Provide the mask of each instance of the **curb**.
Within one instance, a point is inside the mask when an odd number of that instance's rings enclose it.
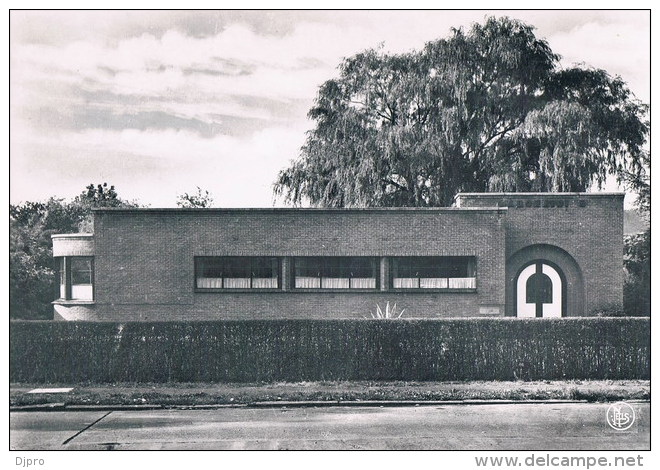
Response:
[[[63,403],[53,403],[51,404],[32,405],[14,406],[10,406],[9,410],[10,412],[15,411],[126,411],[133,410],[137,411],[158,409],[162,409],[164,405],[83,405],[77,404],[67,405]]]
[[[612,402],[590,402],[586,400],[558,400],[449,400],[409,401],[403,400],[381,401],[374,400],[356,401],[266,401],[245,403],[225,404],[178,405],[158,404],[122,405],[87,405],[56,403],[16,406],[10,406],[9,412],[28,411],[136,411],[159,410],[210,410],[248,408],[302,408],[311,407],[315,408],[328,407],[409,407],[436,406],[502,405],[509,405],[513,404],[526,405],[583,404],[587,403],[600,404],[606,404]],[[626,400],[627,403],[650,403],[650,400]]]
[[[9,410],[12,411],[62,411],[66,410],[66,405],[63,403],[49,403],[45,404],[40,404],[17,406],[10,406]]]
[[[587,400],[478,400],[414,401],[398,400],[388,401],[367,400],[363,401],[266,401],[230,404],[171,405],[163,404],[117,405],[88,405],[56,403],[18,406],[10,406],[10,412],[15,411],[139,411],[165,409],[192,410],[206,410],[244,408],[291,408],[320,407],[409,407],[432,406],[481,405],[532,404],[556,404],[587,403]]]
[[[377,401],[379,400],[366,400],[362,401],[312,401],[294,402],[290,401],[264,402],[254,402],[247,405],[256,408],[279,408],[312,407],[405,407],[459,405],[494,405],[517,404],[557,404],[580,403],[586,403],[586,400],[443,400],[431,400],[423,401],[401,400]]]

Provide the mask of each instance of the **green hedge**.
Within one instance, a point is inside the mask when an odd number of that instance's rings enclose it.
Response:
[[[419,381],[581,379],[650,379],[650,320],[642,318],[501,319],[401,320],[262,320],[195,322],[131,322],[127,323],[85,322],[14,321],[10,327],[10,378],[12,382],[74,383],[82,382],[234,382],[353,380],[415,380]]]

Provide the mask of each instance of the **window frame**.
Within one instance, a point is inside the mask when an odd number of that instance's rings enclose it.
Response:
[[[95,261],[94,256],[61,256],[55,258],[57,263],[58,293],[58,297],[55,301],[76,302],[95,302]],[[89,269],[81,270],[76,270],[76,273],[84,272],[88,274],[90,283],[82,283],[78,282],[74,284],[74,276],[73,263],[78,260],[89,260]],[[89,298],[77,296],[74,296],[74,287],[89,286],[90,293]]]
[[[396,256],[390,257],[390,264],[389,287],[394,291],[419,292],[477,292],[477,257],[470,255],[460,255],[458,256]],[[452,276],[447,273],[438,275],[434,277],[424,277],[419,272],[423,270],[450,270],[457,267],[450,264],[452,259],[458,260],[463,258],[465,265],[466,276]],[[452,280],[470,280],[468,287],[452,285]],[[415,275],[405,277],[396,277],[399,270],[412,272],[416,270]],[[396,279],[407,280],[413,285],[405,286],[396,286]],[[407,262],[416,261],[420,263],[416,266],[396,266],[403,261]],[[425,287],[423,280],[427,281]],[[437,260],[434,265],[433,260]]]
[[[293,291],[310,292],[371,292],[378,291],[380,287],[380,282],[379,257],[371,256],[292,256],[291,281],[291,288]],[[304,259],[306,262],[317,261],[316,269],[319,272],[314,276],[298,276],[299,262]],[[298,278],[305,278],[318,280],[317,286],[307,287],[298,287],[297,282]],[[365,287],[353,287],[354,280],[365,279],[373,280],[373,286]],[[368,265],[371,275],[367,277],[361,276],[353,276],[350,270],[353,268],[360,270],[365,269]],[[334,287],[323,282],[331,279],[340,280],[348,280],[348,286]],[[334,270],[340,273],[344,270],[345,274],[340,276],[332,276],[324,275],[332,272]],[[365,264],[362,266],[354,266],[356,260]]]
[[[193,287],[195,292],[205,293],[208,292],[273,292],[282,290],[282,258],[275,256],[194,256],[194,272]],[[210,287],[199,287],[198,280],[204,276],[200,276],[202,263],[206,260],[215,260],[220,261],[237,260],[240,259],[249,260],[250,264],[249,269],[250,276],[241,278],[225,276],[225,269],[222,263],[219,264],[221,273],[219,277],[209,279],[220,279],[221,283],[220,287],[216,286]],[[255,261],[260,259],[275,262],[276,277],[271,277],[265,278],[254,275],[255,268],[262,269],[267,265],[255,266]],[[248,286],[230,287],[225,287],[225,279],[249,279]],[[276,279],[276,287],[269,286],[265,287],[252,287],[255,279]]]

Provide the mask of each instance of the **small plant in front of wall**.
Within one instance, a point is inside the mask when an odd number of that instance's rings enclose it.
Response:
[[[376,306],[376,313],[370,312],[372,319],[397,319],[401,318],[406,309],[399,310],[401,311],[397,313],[397,308],[395,303],[391,306],[389,300],[383,310],[377,303]]]

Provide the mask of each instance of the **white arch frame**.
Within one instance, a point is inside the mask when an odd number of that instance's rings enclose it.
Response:
[[[516,307],[517,317],[522,318],[536,318],[536,303],[527,303],[527,295],[526,289],[527,285],[527,281],[536,271],[536,267],[538,262],[534,262],[521,271],[516,281]],[[552,303],[542,305],[543,310],[542,314],[543,318],[558,318],[562,316],[562,301],[563,287],[561,277],[555,268],[541,261],[542,273],[548,276],[552,283]]]

